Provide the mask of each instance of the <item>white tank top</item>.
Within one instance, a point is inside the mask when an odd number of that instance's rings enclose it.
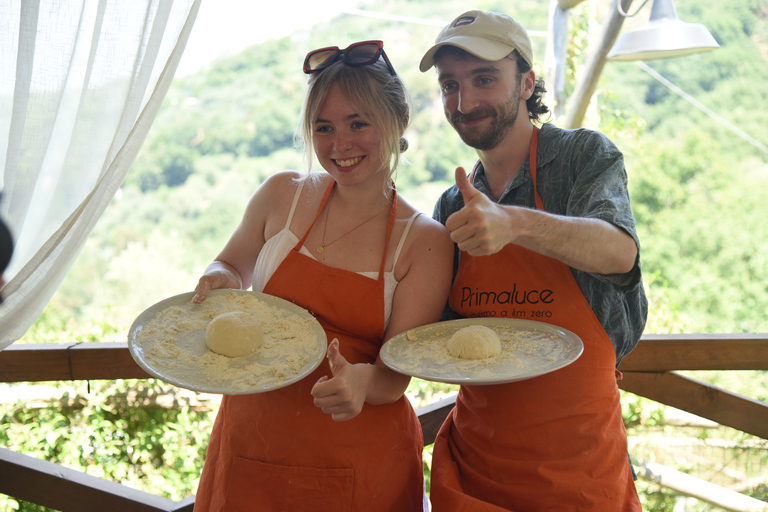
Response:
[[[278,267],[300,239],[289,228],[304,184],[302,180],[297,188],[285,226],[282,230],[266,241],[259,254],[255,265],[252,290],[258,292],[262,292],[266,284]],[[409,219],[396,249],[391,270],[384,273],[384,301],[385,309],[384,313],[385,327],[388,323],[391,315],[393,298],[398,282],[394,276],[394,270],[398,260],[401,249],[413,223],[420,212],[416,212]],[[372,279],[378,279],[378,271],[371,271],[356,273]],[[314,255],[303,245],[298,252],[311,258],[316,259]]]

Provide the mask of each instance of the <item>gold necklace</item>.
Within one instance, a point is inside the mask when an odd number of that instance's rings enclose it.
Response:
[[[326,247],[334,243],[362,226],[371,220],[379,215],[386,206],[385,203],[380,210],[375,214],[362,222],[337,238],[327,243],[325,241],[326,234],[329,215],[330,215],[331,199],[333,196],[332,194],[328,201],[328,209],[326,213],[326,217],[324,225],[323,237],[321,245],[317,246],[316,251],[318,254],[322,254]]]

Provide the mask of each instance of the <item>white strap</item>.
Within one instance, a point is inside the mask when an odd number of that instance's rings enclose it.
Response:
[[[300,195],[304,185],[304,179],[299,180],[297,189],[295,193],[290,211],[286,222],[285,229],[289,229]]]
[[[415,212],[409,219],[401,237],[397,247],[394,255],[392,267],[392,271],[394,272],[395,267],[405,240],[413,223],[418,216],[422,214],[421,212]]]

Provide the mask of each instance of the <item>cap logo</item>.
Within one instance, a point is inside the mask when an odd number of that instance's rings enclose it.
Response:
[[[453,26],[454,28],[457,27],[461,26],[468,25],[474,22],[476,18],[474,17],[462,17],[457,20]]]

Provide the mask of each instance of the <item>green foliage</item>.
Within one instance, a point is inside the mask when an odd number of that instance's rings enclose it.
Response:
[[[425,406],[447,397],[458,392],[460,386],[456,385],[427,381],[421,379],[413,378],[410,383],[406,393],[413,406],[417,409]]]
[[[413,168],[420,168],[426,170],[428,174],[418,181],[412,180],[415,185],[424,182],[443,181],[453,183],[455,168],[461,165],[469,172],[477,160],[476,152],[466,146],[447,122],[443,116],[436,119],[423,116],[417,120],[416,128],[422,133],[419,137]],[[408,169],[408,174],[413,174],[412,169]]]
[[[193,411],[187,408],[171,409],[126,406],[123,401],[113,399],[116,395],[127,396],[150,397],[168,391],[168,385],[157,380],[136,381],[92,382],[90,392],[86,391],[84,382],[60,386],[61,397],[49,407],[29,410],[23,403],[0,407],[0,445],[42,460],[47,460],[97,477],[104,478],[177,501],[195,493],[205,455],[204,450],[212,423],[212,411]]]
[[[643,264],[646,275],[656,275],[664,283],[667,301],[677,305],[693,323],[688,326],[700,332],[758,332],[766,330],[765,310],[768,293],[765,276],[768,267],[765,255],[768,229],[758,212],[765,211],[764,198],[768,192],[768,176],[763,165],[745,161],[740,172],[724,156],[719,143],[700,131],[694,130],[686,133],[681,141],[654,144],[653,149],[641,148],[629,161],[631,194],[643,251]]]
[[[639,481],[636,484],[641,503],[642,510],[649,512],[673,512],[676,508],[678,497],[674,494],[666,491],[661,485]]]
[[[159,395],[173,395],[177,390],[172,386],[154,379],[59,383],[48,405],[36,403],[32,407],[21,399],[14,404],[0,404],[0,446],[92,475],[117,482],[177,501],[195,493],[205,455],[205,450],[217,406],[196,410],[180,405],[175,408],[164,408],[155,401]],[[86,325],[69,324],[64,331],[38,323],[26,335],[32,340],[51,343],[85,343],[95,341],[124,341],[126,331],[105,323]],[[0,496],[0,509],[34,511],[46,509]],[[8,396],[14,396],[15,389],[21,391],[24,385],[11,385],[2,392]]]

